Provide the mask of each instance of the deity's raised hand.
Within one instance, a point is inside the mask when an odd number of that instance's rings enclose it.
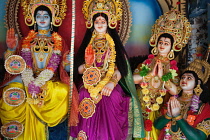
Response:
[[[92,47],[92,45],[88,45],[88,46],[85,51],[85,59],[86,65],[90,66],[94,63],[95,59],[95,52]]]
[[[7,30],[6,41],[8,48],[12,50],[15,50],[17,46],[18,42],[18,38],[17,34],[15,34],[14,28],[9,28],[11,29]]]

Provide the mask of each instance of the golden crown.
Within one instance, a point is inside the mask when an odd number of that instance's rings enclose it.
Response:
[[[187,70],[192,71],[194,71],[203,82],[205,84],[207,82],[210,75],[210,67],[209,63],[203,60],[195,59],[194,61],[190,63],[190,65],[183,71],[189,71]]]
[[[23,8],[23,14],[25,18],[25,21],[26,25],[30,26],[34,25],[35,21],[34,16],[34,12],[36,8],[42,5],[48,7],[50,10],[52,14],[52,24],[57,27],[61,25],[62,24],[62,20],[64,19],[66,15],[65,13],[67,9],[66,2],[66,0],[21,0],[21,5]]]
[[[99,13],[103,13],[107,15],[108,17],[108,26],[113,29],[116,28],[117,24],[117,21],[121,19],[122,13],[122,3],[117,0],[85,0],[83,4],[82,12],[83,10],[84,17],[87,21],[86,22],[86,26],[87,28],[91,28],[93,24],[93,23],[92,19],[95,14]]]
[[[174,38],[174,42],[172,48],[172,50],[177,51],[181,51],[184,46],[188,43],[188,40],[191,34],[191,28],[190,23],[189,23],[187,18],[174,8],[170,11],[163,14],[165,15],[160,16],[159,19],[157,19],[155,24],[153,25],[152,30],[152,37],[151,37],[149,42],[152,47],[156,47],[158,39],[161,34],[166,33],[170,34]]]

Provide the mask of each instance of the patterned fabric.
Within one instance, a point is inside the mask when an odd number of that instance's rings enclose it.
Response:
[[[207,136],[210,135],[210,120],[206,120],[202,121],[202,122],[198,124],[196,128],[204,132]]]

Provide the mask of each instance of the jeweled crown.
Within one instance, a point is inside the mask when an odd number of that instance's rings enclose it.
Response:
[[[99,13],[103,13],[107,15],[108,17],[108,26],[113,29],[114,27],[115,29],[117,25],[117,21],[121,19],[122,13],[122,3],[118,0],[85,0],[83,4],[82,12],[83,10],[84,17],[87,21],[86,22],[86,26],[87,28],[91,28],[93,24],[93,23],[92,19],[95,14]]]
[[[26,25],[30,26],[34,25],[35,21],[34,16],[34,12],[36,8],[42,5],[43,5],[49,8],[52,14],[52,24],[57,27],[61,25],[62,24],[62,20],[64,19],[66,15],[65,13],[67,9],[66,2],[66,0],[21,0],[21,5],[23,8],[23,14],[25,18],[25,21]]]
[[[194,61],[190,63],[190,64],[184,71],[184,72],[187,71],[194,71],[203,82],[205,84],[207,82],[210,75],[210,64],[207,62],[203,60],[195,59]]]
[[[160,16],[159,19],[157,19],[155,24],[153,25],[152,30],[152,36],[149,42],[152,47],[156,47],[158,39],[161,34],[166,33],[170,34],[174,38],[174,42],[172,48],[175,51],[181,51],[184,46],[188,43],[188,40],[191,34],[191,28],[190,23],[189,23],[187,18],[174,8],[170,11],[163,14],[165,15]]]

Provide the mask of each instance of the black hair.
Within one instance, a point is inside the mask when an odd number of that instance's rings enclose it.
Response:
[[[47,7],[43,5],[41,5],[35,9],[34,13],[33,17],[34,15],[34,19],[36,19],[36,15],[38,11],[47,11],[50,17],[50,21],[52,22],[52,15],[51,10]],[[56,32],[58,31],[58,27],[53,26],[53,31]],[[30,29],[34,29],[34,26],[29,26]],[[35,27],[36,25],[36,32],[38,30],[37,25],[36,23]],[[52,34],[52,31],[51,32]]]
[[[155,45],[158,45],[158,41],[159,41],[161,37],[168,38],[171,40],[171,50],[172,48],[174,43],[174,39],[172,35],[168,33],[164,33],[162,34],[158,37],[157,44]],[[178,52],[174,51],[174,56],[176,57],[178,54]],[[150,53],[153,47],[150,47],[149,51],[150,49]],[[156,46],[156,47],[157,47],[158,46]]]
[[[203,84],[203,82],[194,71],[187,70],[186,72],[185,70],[184,74],[183,72],[181,76],[186,73],[189,73],[193,74],[193,75],[195,79],[195,87],[194,87],[195,89],[198,84],[199,79],[200,81],[200,86],[203,91],[202,92],[200,95],[199,100],[200,100],[204,103],[210,103],[210,94],[207,86]],[[181,94],[180,95],[181,97]]]
[[[167,33],[165,33],[161,34],[158,38],[157,43],[159,41],[161,37],[168,38],[171,40],[171,48],[173,46],[174,40],[173,36]]]
[[[115,44],[116,58],[116,62],[115,62],[117,66],[119,71],[120,71],[122,77],[126,76],[128,72],[127,70],[128,66],[127,65],[126,60],[128,57],[125,50],[123,45],[117,32],[116,29],[112,29],[108,27],[107,26],[107,31],[108,33],[112,38]],[[85,62],[84,55],[85,57],[85,50],[89,43],[92,36],[92,32],[94,31],[94,22],[97,17],[101,16],[104,17],[108,22],[108,18],[106,14],[102,13],[98,13],[94,15],[92,21],[93,19],[93,25],[89,30],[88,28],[83,39],[82,44],[81,44],[79,49],[75,57],[76,62],[75,60],[74,73],[74,78],[78,83],[78,67]]]

